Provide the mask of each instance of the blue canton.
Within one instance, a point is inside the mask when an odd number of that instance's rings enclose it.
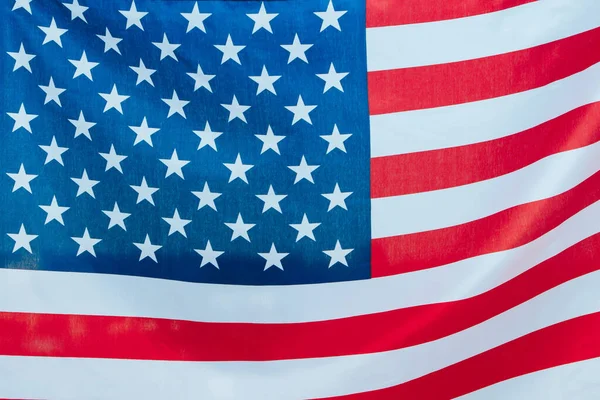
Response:
[[[0,5],[2,25],[0,147],[0,263],[1,267],[133,275],[197,282],[258,285],[263,284],[298,284],[370,278],[369,138],[365,46],[365,3],[357,0],[256,1],[82,0],[9,0]]]

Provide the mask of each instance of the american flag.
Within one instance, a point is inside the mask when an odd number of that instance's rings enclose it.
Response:
[[[0,6],[1,56],[0,61],[0,398],[57,399],[293,399],[322,398],[381,399],[600,399],[600,111],[600,2],[596,0],[350,0],[225,1],[127,0],[4,0]]]

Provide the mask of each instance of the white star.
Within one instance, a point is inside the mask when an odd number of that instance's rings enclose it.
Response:
[[[138,204],[143,201],[147,201],[154,206],[154,202],[152,196],[156,192],[160,189],[157,188],[149,187],[144,176],[140,185],[139,186],[133,185],[129,186],[138,193],[136,204]]]
[[[54,195],[50,205],[39,205],[40,208],[47,213],[46,219],[44,223],[45,225],[54,220],[55,220],[64,226],[64,222],[62,214],[67,211],[70,207],[59,206],[56,199]]]
[[[37,118],[38,115],[31,114],[27,114],[26,110],[23,103],[22,103],[17,113],[7,113],[11,119],[12,118],[15,121],[13,126],[12,133],[19,129],[23,128],[32,134],[30,123],[33,119]]]
[[[303,155],[300,164],[297,166],[287,166],[296,173],[296,177],[294,183],[295,184],[299,182],[304,179],[308,180],[309,182],[314,183],[313,177],[312,176],[312,172],[319,168],[319,165],[308,165]]]
[[[83,13],[90,7],[82,6],[79,4],[78,0],[73,0],[72,4],[65,3],[61,3],[70,10],[71,14],[71,20],[74,20],[75,18],[79,18],[85,22],[87,23],[87,21]]]
[[[121,55],[120,49],[118,47],[118,43],[122,41],[123,39],[121,38],[113,37],[110,32],[108,28],[106,26],[105,35],[95,35],[99,38],[104,42],[104,53],[109,52],[107,51],[112,50],[116,52],[120,55]]]
[[[341,82],[342,79],[346,77],[349,73],[339,73],[336,71],[333,63],[331,63],[328,73],[322,74],[317,74],[315,75],[326,82],[324,88],[323,93],[327,92],[330,88],[335,88],[342,92],[344,92]]]
[[[315,105],[305,105],[301,96],[299,96],[298,100],[297,105],[293,106],[285,106],[286,109],[294,114],[292,124],[293,125],[302,119],[312,125],[312,122],[309,113],[313,111],[317,106]]]
[[[13,68],[13,72],[17,70],[22,67],[31,73],[32,71],[30,64],[31,60],[37,56],[33,54],[29,54],[25,52],[23,44],[21,42],[20,47],[18,52],[8,52],[6,53],[16,61]]]
[[[328,267],[330,268],[337,263],[340,263],[346,266],[348,266],[347,262],[346,257],[349,253],[353,251],[353,249],[343,249],[340,244],[339,240],[337,240],[334,250],[328,250],[322,251],[331,258],[330,262]]]
[[[50,145],[38,145],[42,150],[47,153],[46,158],[44,164],[45,165],[49,163],[54,160],[58,162],[59,164],[64,166],[63,160],[61,155],[69,149],[66,147],[58,147],[56,139],[53,135]]]
[[[198,253],[202,258],[200,268],[208,264],[212,264],[214,266],[219,269],[217,258],[225,253],[222,251],[217,251],[212,249],[209,239],[206,246],[204,250],[200,249],[194,249],[194,251]]]
[[[297,242],[304,237],[307,237],[314,241],[316,241],[313,231],[322,223],[310,223],[305,213],[300,224],[290,224],[291,227],[298,231],[296,242]]]
[[[273,34],[270,23],[275,17],[279,15],[278,13],[267,13],[263,2],[261,5],[258,13],[251,14],[253,13],[245,14],[254,21],[254,25],[252,33],[253,34],[259,30],[264,29],[269,32]]]
[[[272,208],[282,214],[282,211],[279,202],[288,196],[286,195],[276,195],[273,188],[270,184],[267,194],[263,195],[256,195],[260,200],[264,202],[263,210],[262,213],[264,213],[268,210]]]
[[[333,193],[321,194],[330,201],[329,207],[328,208],[328,212],[335,208],[339,206],[345,210],[347,210],[347,205],[346,207],[345,199],[350,196],[354,192],[341,192],[338,184],[336,182]]]
[[[170,159],[159,159],[163,164],[167,166],[167,170],[166,173],[165,178],[171,176],[169,175],[175,174],[184,179],[182,168],[190,162],[185,160],[179,160],[176,149],[174,149],[172,155]]]
[[[175,209],[174,213],[172,218],[168,218],[164,217],[162,219],[169,224],[170,228],[169,231],[168,236],[178,232],[187,239],[187,236],[185,230],[185,226],[192,222],[191,220],[182,219],[179,214],[177,209]]]
[[[258,83],[258,86],[256,96],[265,90],[267,90],[275,95],[277,94],[274,87],[274,83],[282,77],[280,76],[270,76],[264,64],[260,76],[249,76],[249,78]]]
[[[231,172],[229,180],[229,183],[236,179],[240,179],[246,183],[249,183],[246,176],[246,172],[252,168],[253,168],[253,165],[243,164],[241,158],[239,152],[234,163],[223,163]]]
[[[257,138],[263,142],[261,153],[262,154],[269,150],[271,150],[280,155],[280,152],[278,147],[278,143],[286,137],[282,135],[274,135],[272,129],[269,124],[266,134],[262,135],[255,134]]]
[[[53,17],[50,24],[48,27],[38,26],[38,28],[42,30],[45,34],[44,40],[42,44],[46,44],[50,42],[54,42],[62,48],[61,36],[67,32],[67,29],[62,29],[57,27],[57,26],[55,21]]]
[[[105,172],[113,168],[114,168],[122,174],[123,172],[120,163],[127,158],[127,156],[119,155],[116,152],[112,143],[110,148],[109,153],[99,153],[106,161]]]
[[[59,95],[66,91],[66,89],[58,88],[55,86],[52,76],[50,79],[48,86],[40,85],[38,86],[46,93],[44,104],[46,104],[51,101],[53,101],[57,104],[62,107]]]
[[[250,224],[244,223],[243,219],[239,213],[237,219],[235,223],[225,223],[226,226],[233,230],[231,240],[232,241],[239,237],[243,238],[249,242],[251,241],[247,232],[256,225],[254,224]]]
[[[162,60],[168,56],[177,61],[178,61],[177,57],[174,52],[181,44],[173,44],[169,42],[166,33],[163,33],[163,38],[162,42],[152,42],[156,47],[160,49],[161,54],[160,55],[160,60]]]
[[[75,126],[76,130],[74,136],[76,138],[81,135],[83,135],[92,141],[89,129],[96,125],[96,123],[86,121],[82,111],[81,110],[79,116],[77,120],[69,119],[70,122]]]
[[[14,253],[21,248],[25,249],[27,251],[32,254],[31,241],[38,237],[38,235],[29,234],[28,235],[22,223],[19,232],[15,234],[11,233],[6,234],[15,242],[12,253]]]
[[[160,130],[157,128],[149,128],[146,117],[144,117],[140,126],[129,126],[129,128],[135,132],[136,136],[134,143],[134,146],[143,141],[153,147],[151,136]]]
[[[107,112],[109,110],[113,108],[119,112],[119,113],[123,114],[122,105],[120,104],[131,96],[124,95],[120,95],[117,90],[115,83],[110,93],[98,93],[106,102],[103,112]]]
[[[175,90],[173,90],[173,94],[171,99],[166,98],[162,99],[169,107],[167,119],[171,116],[176,113],[180,115],[185,119],[187,118],[183,109],[186,105],[190,103],[190,101],[180,100]]]
[[[95,198],[95,193],[94,195],[93,187],[101,181],[92,180],[88,178],[87,172],[84,168],[81,178],[71,178],[71,180],[75,182],[78,186],[78,190],[76,196],[77,197],[85,193],[89,194],[93,198]]]
[[[229,111],[229,115],[228,122],[230,122],[235,119],[238,118],[245,123],[247,123],[244,112],[251,108],[250,106],[240,105],[235,95],[234,94],[231,104],[220,104]]]
[[[132,215],[129,213],[125,213],[121,212],[116,201],[112,211],[106,210],[101,211],[110,218],[108,229],[113,228],[111,227],[117,226],[121,227],[126,232],[125,219]]]
[[[217,49],[223,53],[222,58],[221,64],[224,64],[226,61],[231,60],[241,65],[238,53],[247,46],[241,45],[234,45],[230,35],[228,35],[225,45],[214,45]]]
[[[303,44],[301,43],[297,34],[295,34],[293,42],[291,45],[282,45],[280,46],[289,52],[288,64],[290,64],[293,60],[298,59],[303,60],[306,64],[308,61],[305,52],[313,46],[313,44]]]
[[[204,74],[204,73],[200,65],[201,64],[197,64],[197,73],[187,73],[187,75],[191,77],[195,82],[194,91],[198,90],[201,87],[203,87],[212,93],[212,89],[210,84],[210,80],[211,80],[217,75],[210,75]]]
[[[13,6],[12,11],[22,8],[28,12],[30,14],[32,14],[32,12],[30,4],[32,0],[15,0],[15,4]]]
[[[197,28],[206,34],[204,23],[204,21],[213,14],[209,13],[199,13],[198,3],[196,2],[193,7],[192,12],[188,13],[181,13],[182,16],[188,21],[188,25],[186,30],[186,34],[196,28]]]
[[[142,59],[140,57],[139,67],[131,66],[130,67],[137,75],[136,86],[145,81],[149,83],[150,85],[154,87],[154,84],[152,80],[151,75],[157,71],[153,69],[146,68],[146,67]]]
[[[91,238],[86,227],[84,233],[82,237],[72,237],[72,239],[80,246],[77,252],[77,256],[81,255],[82,253],[87,252],[91,254],[92,256],[96,257],[94,246],[102,240],[100,239]]]
[[[273,242],[272,244],[269,253],[259,253],[257,254],[266,260],[264,271],[265,271],[271,267],[276,267],[283,271],[282,259],[286,257],[290,253],[278,253]]]
[[[150,236],[146,233],[146,238],[143,243],[133,243],[134,246],[141,250],[139,262],[140,261],[147,257],[156,263],[159,261],[156,258],[156,253],[162,246],[154,244],[150,241]]]
[[[126,29],[130,28],[130,27],[135,25],[143,31],[144,29],[142,25],[141,19],[149,13],[147,12],[139,12],[137,9],[134,1],[133,0],[129,11],[123,10],[119,10],[119,13],[126,17],[127,21],[126,25]]]
[[[85,50],[84,49],[82,56],[80,60],[67,60],[77,68],[74,74],[73,79],[81,75],[85,75],[89,80],[93,80],[91,70],[96,67],[100,63],[88,61]]]
[[[336,124],[335,124],[331,135],[320,135],[321,138],[328,142],[328,146],[326,154],[329,154],[333,149],[338,149],[346,153],[346,150],[344,142],[353,135],[351,134],[340,134],[340,133]]]
[[[12,191],[13,193],[20,188],[24,189],[30,193],[33,193],[30,186],[30,182],[38,176],[33,174],[27,174],[23,164],[21,164],[18,173],[6,173],[10,178],[14,180],[14,185]]]
[[[193,195],[199,198],[198,211],[205,206],[208,206],[217,212],[217,210],[214,200],[221,196],[221,193],[211,192],[209,186],[206,181],[204,187],[201,192],[197,191],[192,192]]]
[[[147,257],[151,259],[155,262],[158,263],[155,253],[158,250],[163,247],[160,245],[153,245],[150,240],[149,235],[147,234],[143,243],[133,243],[137,248],[141,250],[139,261],[143,260]]]
[[[212,131],[208,121],[207,121],[205,125],[205,130],[195,130],[192,132],[200,138],[200,142],[197,149],[199,150],[204,147],[208,145],[216,151],[217,149],[215,141],[218,137],[222,135],[223,132],[216,132]]]
[[[324,31],[327,27],[331,26],[339,31],[341,31],[338,19],[343,16],[348,11],[336,11],[333,6],[332,0],[330,0],[326,11],[322,12],[315,12],[314,14],[318,16],[318,17],[322,19],[322,23],[321,27],[320,32]]]

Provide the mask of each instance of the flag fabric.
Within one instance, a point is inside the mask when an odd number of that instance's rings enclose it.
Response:
[[[0,397],[23,399],[297,399],[320,398],[383,399],[596,399],[600,397],[600,146],[600,3],[596,0],[287,0],[283,1],[77,0],[8,0],[1,4],[0,267]]]

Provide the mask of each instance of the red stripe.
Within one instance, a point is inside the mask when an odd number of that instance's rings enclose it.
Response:
[[[436,190],[468,184],[500,176],[517,170],[553,154],[590,145],[600,140],[600,102],[578,108],[535,127],[517,134],[485,142],[450,148],[375,158],[371,159],[371,197],[376,198],[401,195]]]
[[[549,368],[600,357],[600,313],[593,313],[556,324],[529,334],[500,346],[448,367],[400,385],[365,393],[336,397],[336,399],[360,399],[395,400],[399,399],[444,400],[460,396],[508,379]]]
[[[577,213],[600,199],[600,171],[593,175],[569,191],[550,198],[520,205],[478,220],[455,226],[429,231],[372,240],[372,277],[378,277],[392,275],[430,268],[451,263],[459,260],[490,253],[511,249],[528,243],[553,229]]]
[[[600,61],[600,52],[589,50],[600,48],[600,27],[592,30],[563,39],[528,49],[466,61],[417,67],[372,72],[368,72],[368,87],[370,114],[373,115],[443,106],[487,99],[524,91],[539,87],[581,71]]]
[[[475,297],[458,301],[414,307],[363,316],[321,322],[290,324],[205,323],[145,318],[15,313],[0,313],[0,354],[7,355],[197,361],[247,360],[251,361],[333,356],[370,353],[396,349],[431,341],[460,331],[486,320],[565,282],[600,268],[600,233],[581,242],[497,288]]]
[[[427,22],[459,18],[489,13],[506,9],[533,2],[534,0],[429,0],[425,1],[421,0],[367,0],[366,7],[366,22],[368,28]]]

